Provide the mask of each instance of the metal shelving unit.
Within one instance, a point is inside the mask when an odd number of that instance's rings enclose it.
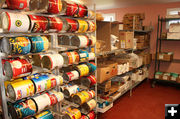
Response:
[[[75,50],[82,49],[74,46],[63,46],[65,45],[58,46],[58,42],[57,44],[58,39],[58,35],[85,35],[89,34],[94,36],[95,38],[96,36],[96,32],[92,33],[64,33],[66,32],[58,33],[47,33],[49,32],[43,33],[7,33],[1,32],[0,35],[0,37],[13,37],[17,36],[40,35],[47,35],[51,37],[51,47],[49,52],[47,53],[51,52],[51,50],[57,53],[71,50]],[[13,57],[25,56],[26,55],[7,55],[3,53],[0,53],[0,75],[1,79],[0,82],[0,86],[1,94],[0,92],[1,97],[2,101],[1,99],[2,107],[3,119],[10,119],[13,117],[10,117],[9,112],[8,108],[7,101],[9,101],[9,100],[6,96],[4,81],[8,78],[4,76],[2,66],[2,59],[6,58]],[[33,14],[42,16],[53,17],[57,17],[59,16],[63,18],[66,18],[86,20],[94,21],[96,24],[96,18],[92,20],[84,18],[76,18],[64,16],[59,15],[43,14],[38,14],[38,12],[31,12],[17,10],[1,9],[0,8],[0,12],[9,12],[27,14]],[[62,117],[62,112],[63,108],[62,106],[62,101],[55,106],[56,111],[50,110],[59,118],[57,119],[61,119]],[[72,103],[65,100],[63,103],[66,103],[67,107],[74,106],[76,107],[78,105],[75,105]],[[97,82],[94,87],[96,94],[95,99],[97,102]],[[27,55],[26,56],[30,56],[40,54],[46,54],[44,53],[31,53]],[[95,2],[92,6],[93,10],[95,13],[96,15],[96,7]],[[59,69],[55,69],[55,73],[56,75],[60,75]],[[95,58],[95,63],[97,66],[97,58]],[[58,87],[57,85],[56,90],[59,91],[59,86]],[[97,77],[97,70],[95,73],[95,77]],[[96,54],[96,45],[94,48]],[[95,109],[96,115],[97,113],[97,109]],[[84,87],[80,86],[80,88],[84,88],[85,89]],[[87,87],[86,90],[88,89]]]
[[[163,29],[163,23],[170,22],[168,21],[175,20],[180,20],[180,18],[161,18],[159,15],[158,18],[157,33],[156,48],[155,62],[154,75],[154,79],[152,79],[152,87],[155,87],[155,85],[157,82],[164,83],[169,83],[179,85],[178,83],[172,81],[160,80],[155,78],[155,73],[161,70],[160,69],[161,62],[168,62],[166,61],[159,60],[157,59],[157,55],[158,51],[160,54],[162,51],[162,42],[165,41],[163,42],[169,41],[167,42],[171,41],[173,42],[178,41],[176,42],[180,41],[180,39],[162,39],[161,36]],[[174,60],[168,63],[171,63],[173,62],[180,63],[180,59],[172,59]]]

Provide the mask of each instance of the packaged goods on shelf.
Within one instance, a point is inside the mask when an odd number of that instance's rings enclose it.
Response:
[[[157,57],[158,60],[167,61],[172,61],[174,56],[174,53],[172,52],[164,52],[162,53],[157,53]],[[153,55],[153,59],[157,58],[155,57],[156,55],[154,53]]]
[[[86,118],[91,119],[95,119],[96,117],[96,115],[94,111],[92,111],[86,115],[81,115],[83,116],[79,119],[88,119]]]
[[[78,71],[74,70],[75,71],[68,72],[63,74],[63,76],[64,80],[69,81],[71,81],[79,79],[80,75]]]
[[[179,74],[175,73],[171,73],[171,77],[170,80],[173,81],[177,81],[179,76]]]
[[[119,36],[120,43],[119,41],[120,45],[120,48],[123,49],[133,49],[133,42],[134,36],[134,32],[132,32],[120,31]]]
[[[71,64],[76,64],[80,61],[80,57],[78,53],[79,52],[74,52],[76,51],[72,52],[68,52],[62,53],[62,54],[64,61],[64,66],[73,65]]]
[[[23,0],[19,1],[15,0],[6,0],[6,3],[8,8],[13,10],[18,9],[19,10],[28,9],[29,6],[27,5],[29,4],[27,0]]]
[[[176,40],[180,39],[180,34],[177,32],[168,32],[167,35],[167,39],[178,39]]]
[[[108,80],[104,82],[103,83],[98,85],[98,90],[100,90],[100,92],[108,92],[110,90],[111,86],[111,80]]]
[[[174,32],[180,32],[180,24],[178,23],[174,24],[170,24],[169,31],[169,32],[173,33]]]
[[[75,118],[76,119],[80,119],[81,117],[81,111],[78,109],[74,108],[74,109],[70,107],[71,108],[66,109],[66,110],[62,118],[63,119],[71,119]]]
[[[162,80],[170,80],[171,74],[172,73],[164,73],[162,77]]]
[[[50,119],[54,119],[54,117],[51,111],[50,110],[46,110],[42,112],[41,113],[31,117],[28,119],[40,119],[38,118],[42,119],[46,118]]]
[[[90,87],[96,84],[97,82],[97,80],[95,76],[93,75],[89,75],[91,76],[83,77],[81,79],[82,85],[87,86],[85,87]]]
[[[74,86],[66,87],[65,87],[63,92],[66,98],[68,98],[73,95],[79,92],[80,90],[79,86],[77,85],[72,85]]]
[[[111,52],[113,50],[117,50],[119,48],[115,45],[119,42],[119,38],[116,36],[111,34]]]
[[[92,99],[86,103],[85,102],[82,106],[82,112],[85,112],[87,114],[91,111],[96,107],[97,103],[94,99]]]

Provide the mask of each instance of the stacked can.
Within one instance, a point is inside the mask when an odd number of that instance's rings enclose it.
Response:
[[[49,32],[60,32],[63,28],[63,20],[62,22],[61,18],[57,17],[48,17],[49,23]]]
[[[67,52],[62,54],[62,55],[64,59],[64,66],[72,65],[73,64],[77,64],[79,62],[80,58],[78,53],[74,51],[75,52]]]
[[[85,50],[80,50],[79,53],[80,58],[80,62],[84,62],[88,61],[89,55],[89,53]]]
[[[66,31],[69,32],[76,32],[77,31],[79,26],[77,20],[66,18],[64,21],[67,26],[66,27]]]
[[[74,70],[75,71],[68,72],[63,74],[63,76],[64,80],[69,81],[71,81],[79,79],[80,76],[78,71]]]
[[[82,64],[75,67],[75,69],[79,72],[80,76],[81,77],[89,75],[91,67],[89,65],[85,64]]]
[[[70,36],[66,35],[61,35],[59,36],[58,37],[58,45],[71,45],[70,38]]]
[[[82,115],[81,119],[95,119],[96,115],[94,111],[91,111],[90,113],[86,115]]]
[[[76,35],[78,36],[74,36],[71,38],[71,42],[72,46],[76,46],[82,48],[90,46],[89,45],[89,38],[87,36],[83,35]]]
[[[22,10],[28,7],[28,1],[26,0],[6,0],[6,3],[9,9],[12,9],[15,10],[13,9]]]
[[[83,85],[87,87],[90,87],[96,84],[97,81],[95,76],[93,75],[91,75],[87,77],[83,77],[81,80]]]
[[[80,89],[78,85],[73,85],[75,86],[65,87],[65,88],[63,92],[66,97],[68,98],[80,91]]]
[[[83,104],[82,109],[83,112],[88,113],[93,110],[96,106],[97,104],[96,100],[92,99],[86,103]]]
[[[65,113],[65,115],[61,118],[64,119],[80,119],[81,117],[81,113],[79,109],[73,108],[75,109],[68,108]]]
[[[50,110],[46,110],[37,115],[31,117],[28,119],[54,119],[54,117],[51,111]]]

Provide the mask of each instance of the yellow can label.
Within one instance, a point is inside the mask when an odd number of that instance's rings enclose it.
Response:
[[[83,64],[84,65],[80,65],[76,67],[78,68],[80,72],[80,76],[82,77],[83,76],[87,76],[89,73],[89,67],[87,65]]]
[[[81,104],[82,104],[88,101],[90,97],[89,96],[88,92],[84,91],[77,93],[78,97],[79,96],[81,100]]]
[[[82,20],[78,20],[79,26],[78,32],[82,32],[81,33],[87,32],[89,26],[88,25],[87,21]]]

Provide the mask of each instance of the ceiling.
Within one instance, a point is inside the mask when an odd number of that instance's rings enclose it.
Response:
[[[128,7],[129,6],[142,5],[146,4],[161,3],[176,2],[180,1],[180,0],[95,0],[97,5],[96,8],[97,6],[97,10],[107,9],[116,8]]]

